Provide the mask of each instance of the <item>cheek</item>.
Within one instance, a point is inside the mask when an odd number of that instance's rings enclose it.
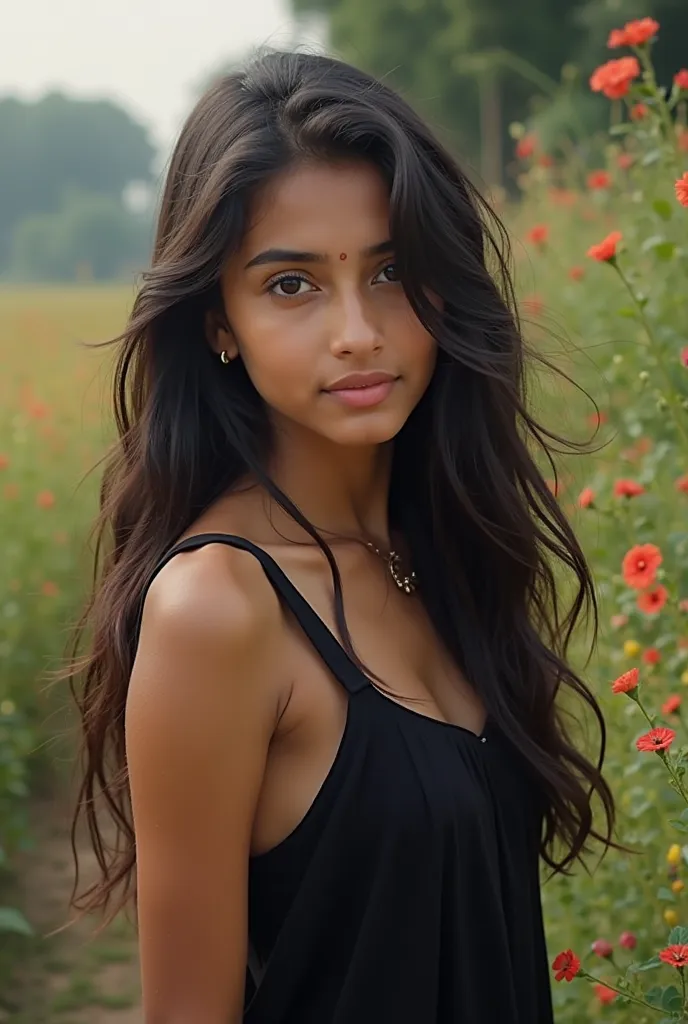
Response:
[[[317,387],[316,372],[316,353],[313,346],[311,333],[305,324],[300,325],[296,317],[270,316],[263,313],[250,320],[243,331],[239,331],[241,354],[247,371],[254,385],[268,404],[282,408],[286,404],[292,405],[312,397],[314,387]]]

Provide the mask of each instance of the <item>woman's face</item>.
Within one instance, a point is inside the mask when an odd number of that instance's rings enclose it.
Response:
[[[375,167],[362,162],[302,164],[277,177],[263,190],[253,207],[244,241],[222,269],[221,286],[227,321],[217,314],[208,314],[206,334],[215,352],[226,350],[230,358],[241,357],[250,378],[271,411],[273,422],[293,432],[295,426],[342,445],[376,445],[394,438],[426,390],[435,366],[437,344],[415,316],[395,275],[394,254],[389,241],[389,199],[385,181]],[[347,391],[331,390],[343,376],[377,371],[390,375],[389,383]]]

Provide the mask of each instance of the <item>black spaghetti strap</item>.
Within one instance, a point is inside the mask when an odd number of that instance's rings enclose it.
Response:
[[[356,693],[372,685],[363,672],[359,669],[330,629],[296,588],[277,563],[269,554],[249,540],[235,535],[220,533],[205,533],[189,537],[170,548],[157,564],[148,579],[141,596],[135,632],[135,643],[137,643],[143,614],[143,604],[149,588],[157,574],[170,559],[180,552],[194,550],[211,543],[221,543],[250,552],[259,560],[266,575],[292,612],[313,645],[333,674],[349,693]]]

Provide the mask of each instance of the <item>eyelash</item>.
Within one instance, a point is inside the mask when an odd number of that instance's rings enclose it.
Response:
[[[310,283],[308,277],[298,272],[286,272],[281,275],[271,280],[266,287],[266,291],[282,299],[295,299],[303,296],[299,293],[292,295],[279,295],[272,290],[280,283],[287,280],[301,280]],[[389,267],[395,267],[394,262],[390,262],[381,268],[380,273],[384,272]],[[389,281],[385,283],[393,284],[398,283],[398,281]]]

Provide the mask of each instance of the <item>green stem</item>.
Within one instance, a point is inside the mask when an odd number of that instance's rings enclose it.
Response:
[[[684,969],[680,967],[679,971],[682,989],[682,997],[683,1005],[682,1007],[684,1018],[688,1009],[688,1004],[686,990],[686,982],[685,978]]]
[[[627,991],[622,990],[613,985],[594,976],[583,970],[581,970],[578,975],[589,980],[602,985],[614,991],[618,994],[637,1004],[645,1007],[658,1013],[665,1013],[662,1009],[651,1004],[633,995]]]
[[[684,801],[688,806],[688,797],[679,778],[674,771],[667,758],[665,750],[660,750],[656,752],[660,757],[665,765],[675,784],[675,787],[684,800]]]
[[[617,272],[630,296],[637,310],[640,321],[647,335],[652,350],[665,380],[668,392],[668,402],[675,425],[685,444],[688,452],[688,434],[681,418],[677,413],[673,383],[660,345],[655,338],[654,333],[644,311],[643,305],[639,300],[631,284],[619,266],[617,259],[609,261]]]
[[[671,144],[673,162],[678,166],[680,163],[673,121],[669,107],[666,99],[659,90],[648,46],[634,48],[642,65],[646,82],[653,90],[658,103],[663,132],[667,141]]]

